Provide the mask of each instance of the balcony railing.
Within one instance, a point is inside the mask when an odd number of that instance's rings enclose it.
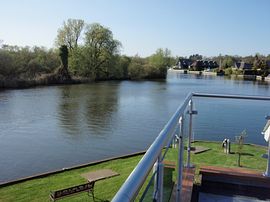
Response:
[[[217,94],[195,93],[190,93],[176,111],[151,145],[147,151],[138,164],[126,180],[122,186],[113,199],[114,202],[119,202],[134,201],[145,182],[151,171],[154,167],[154,171],[150,179],[150,183],[155,180],[154,190],[151,198],[155,201],[162,202],[163,198],[163,175],[164,169],[163,161],[167,150],[162,154],[163,149],[168,147],[176,136],[178,139],[178,148],[179,148],[177,161],[177,186],[176,201],[180,201],[180,197],[182,182],[182,175],[184,163],[183,162],[183,154],[184,148],[183,144],[184,130],[184,120],[188,114],[189,118],[188,136],[187,155],[187,162],[185,166],[189,167],[191,166],[190,157],[191,146],[192,130],[192,119],[193,115],[197,113],[193,108],[193,97],[217,98],[230,99],[259,100],[270,101],[270,97],[254,96],[237,95]],[[142,199],[146,195],[142,194]],[[146,190],[150,187],[146,186]]]

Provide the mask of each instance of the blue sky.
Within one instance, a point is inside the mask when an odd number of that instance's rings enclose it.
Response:
[[[23,46],[27,45],[34,46],[32,45],[44,46],[49,48],[54,46],[54,40],[57,34],[57,29],[62,25],[63,21],[69,18],[83,19],[88,23],[92,23],[97,22],[111,29],[115,38],[122,42],[123,47],[121,53],[129,55],[133,55],[138,54],[142,56],[147,56],[155,52],[156,48],[168,48],[172,51],[173,55],[187,56],[194,53],[198,53],[207,56],[212,56],[220,54],[243,55],[243,56],[257,53],[266,54],[270,54],[270,0],[185,0],[128,0],[0,0],[0,39],[4,40],[4,43]]]

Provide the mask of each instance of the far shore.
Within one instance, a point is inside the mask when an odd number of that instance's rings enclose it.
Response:
[[[229,77],[233,79],[237,79],[250,80],[263,81],[262,76],[256,76],[250,75],[250,78],[245,78],[245,76],[243,75],[223,75]],[[201,75],[208,76],[218,76],[216,72],[204,71],[192,71],[186,70],[187,72],[187,74]],[[185,74],[185,70],[181,69],[170,69],[167,71],[178,72],[182,74]],[[270,77],[265,77],[264,81],[270,83]]]
[[[61,80],[61,81],[54,79],[49,79],[42,77],[38,78],[32,79],[2,79],[0,77],[0,89],[19,89],[30,88],[40,86],[64,85],[70,85],[88,83],[92,83],[96,82],[95,80],[86,78],[81,78],[73,77],[72,79],[68,80]],[[217,76],[216,72],[204,71],[188,71],[187,69],[187,74],[201,75],[206,76]],[[248,78],[244,78],[244,75],[230,75],[229,77],[233,79],[254,80],[259,81],[263,81],[262,77],[261,76],[257,76],[253,78],[249,79]],[[178,72],[185,75],[185,71],[181,69],[169,69],[168,71],[174,72]],[[111,78],[113,79],[101,80],[105,81],[120,80],[118,81],[131,80],[127,78],[121,79],[115,79]],[[264,81],[270,83],[270,77],[266,77]],[[156,79],[158,78],[153,78],[155,79],[140,79],[143,80],[151,80],[151,81]]]

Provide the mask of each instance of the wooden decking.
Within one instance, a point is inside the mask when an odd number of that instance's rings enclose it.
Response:
[[[202,176],[201,184],[200,188],[200,192],[204,192],[222,195],[238,195],[254,197],[260,199],[264,200],[270,198],[270,194],[269,190],[270,186],[270,179],[262,175],[262,172],[260,172],[248,169],[240,168],[230,168],[211,166],[204,166],[200,168],[200,173]]]
[[[181,199],[181,201],[188,202],[190,202],[192,198],[193,185],[195,173],[195,168],[184,168],[183,170],[183,174],[182,187],[180,195]],[[174,202],[176,198],[177,190],[176,191],[176,186],[175,184],[173,191],[170,202]]]
[[[205,181],[220,182],[234,184],[245,185],[250,186],[261,187],[270,188],[270,179],[267,177],[263,176],[261,172],[256,171],[248,169],[240,168],[228,168],[222,167],[208,166],[204,166],[200,168],[200,174],[202,174],[202,185]]]

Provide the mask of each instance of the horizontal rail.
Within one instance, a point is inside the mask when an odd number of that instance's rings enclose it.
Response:
[[[120,189],[114,197],[112,201],[115,202],[124,202],[133,201],[138,193],[143,184],[157,159],[163,148],[167,142],[168,136],[172,130],[177,124],[180,117],[184,113],[187,106],[192,97],[192,92],[186,98],[181,106],[180,105],[174,114],[159,134],[138,164],[124,183]]]
[[[237,99],[255,100],[261,100],[270,101],[270,97],[260,96],[241,95],[227,94],[214,94],[198,93],[193,93],[191,94],[195,97],[201,97],[214,98]]]
[[[190,93],[185,99],[182,105],[180,105],[174,114],[162,130],[146,152],[138,164],[129,176],[112,200],[114,202],[126,202],[134,200],[145,181],[147,177],[158,157],[162,151],[168,140],[169,136],[174,128],[178,123],[179,118],[184,114],[187,107],[189,103],[193,96],[195,97],[218,98],[239,99],[254,100],[259,100],[270,101],[270,97],[259,96],[239,95],[214,94],[202,93]]]

